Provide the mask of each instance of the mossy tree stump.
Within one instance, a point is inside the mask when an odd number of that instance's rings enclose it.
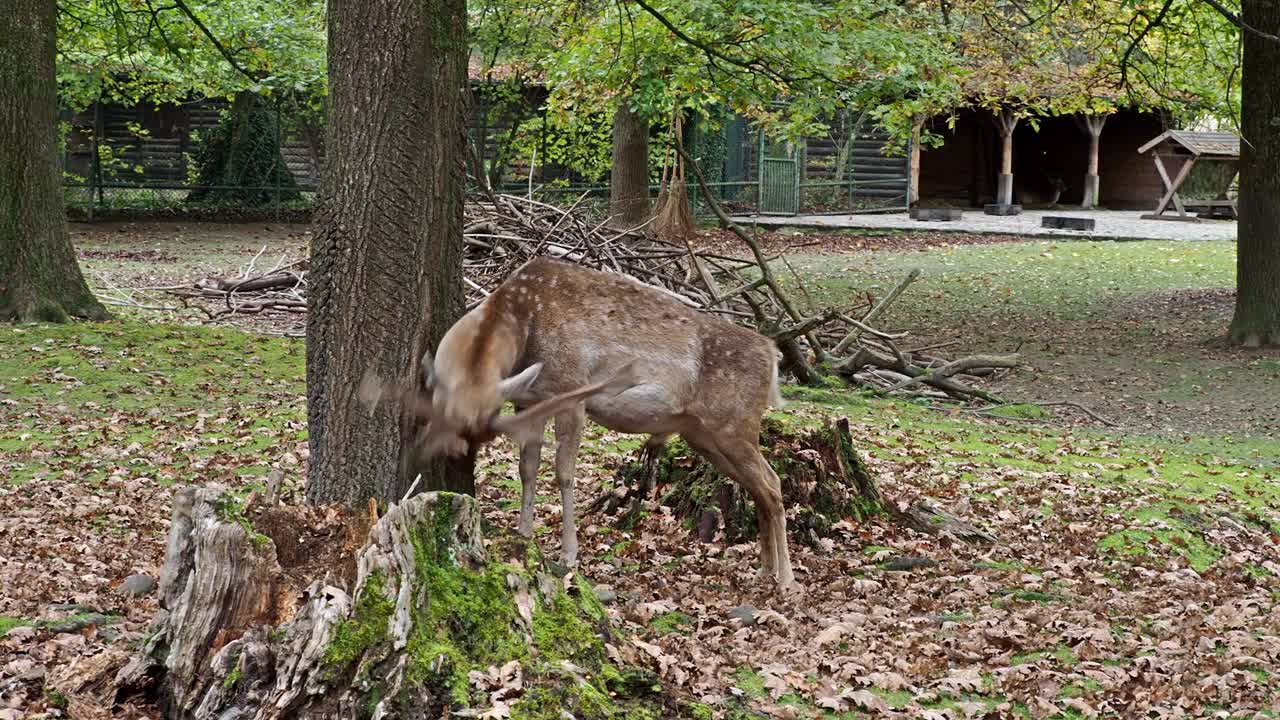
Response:
[[[562,718],[562,710],[580,718],[653,718],[666,715],[656,678],[646,671],[614,664],[606,643],[621,644],[590,587],[580,578],[568,579],[549,570],[535,544],[505,535],[486,548],[481,536],[479,508],[471,496],[426,492],[393,506],[380,518],[332,509],[367,539],[354,555],[354,591],[347,592],[340,565],[301,588],[277,560],[277,534],[286,545],[297,545],[298,533],[281,532],[279,519],[259,524],[262,512],[246,511],[218,488],[185,488],[177,495],[160,589],[161,612],[143,649],[115,674],[111,696],[142,689],[153,694],[166,716],[189,718],[430,718],[475,715],[490,709],[510,718]],[[319,511],[306,507],[297,513],[313,519]],[[278,517],[287,507],[268,509]],[[311,548],[314,555],[332,548]]]
[[[781,480],[783,499],[789,515],[788,528],[794,540],[815,545],[819,539],[830,535],[834,525],[842,520],[860,521],[884,511],[884,504],[874,481],[854,448],[847,419],[834,419],[823,427],[796,434],[777,421],[766,418],[761,434],[761,449]],[[657,484],[664,487],[661,500],[708,542],[721,527],[728,543],[752,540],[757,532],[755,508],[750,496],[682,442],[672,442],[657,461]],[[632,464],[619,471],[622,478],[642,475],[646,472]]]

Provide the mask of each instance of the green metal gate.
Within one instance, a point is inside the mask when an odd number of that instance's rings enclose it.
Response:
[[[799,213],[800,195],[798,163],[794,158],[763,157],[761,161],[760,202],[760,210],[761,214],[782,215],[795,215]]]
[[[800,172],[799,153],[789,144],[768,141],[761,131],[758,135],[759,178],[759,210],[760,214],[779,215],[797,215],[800,209]]]

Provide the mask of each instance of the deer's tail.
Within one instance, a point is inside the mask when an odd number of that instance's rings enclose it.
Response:
[[[781,409],[785,406],[785,402],[780,393],[779,386],[779,363],[782,357],[782,353],[778,352],[774,355],[771,370],[771,377],[768,395],[768,402],[770,407]]]

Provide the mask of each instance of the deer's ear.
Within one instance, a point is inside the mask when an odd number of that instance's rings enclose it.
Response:
[[[421,370],[425,386],[429,390],[435,389],[436,379],[434,368],[433,356],[429,350],[426,350],[421,359]]]
[[[499,398],[504,401],[526,391],[536,380],[543,366],[543,363],[535,363],[523,371],[500,382],[498,388]]]

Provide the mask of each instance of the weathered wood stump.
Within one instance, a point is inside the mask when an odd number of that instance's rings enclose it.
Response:
[[[874,480],[855,450],[847,418],[832,419],[823,427],[796,432],[767,417],[762,428],[761,447],[781,481],[784,506],[789,510],[788,530],[792,540],[818,547],[840,521],[861,522],[878,515],[923,534],[950,536],[968,543],[998,543],[997,537],[921,498],[904,507],[882,496]],[[726,543],[748,542],[758,536],[754,502],[743,490],[682,442],[675,441],[657,453],[643,452],[638,460],[622,465],[617,472],[618,486],[598,500],[592,510],[611,513],[623,509],[619,522],[624,526],[634,521],[643,502],[652,492],[704,542],[711,542],[721,530]]]
[[[533,543],[505,535],[486,547],[480,533],[480,513],[473,497],[426,492],[393,506],[380,518],[334,509],[297,508],[297,514],[311,521],[326,512],[352,536],[368,533],[348,567],[330,547],[305,548],[308,537],[267,516],[287,509],[245,512],[237,499],[216,488],[184,488],[177,495],[160,589],[162,610],[144,647],[122,668],[97,668],[99,677],[85,676],[67,688],[81,704],[90,693],[107,707],[124,692],[151,692],[167,718],[430,718],[478,715],[560,718],[562,710],[576,717],[623,717],[634,710],[651,717],[664,715],[654,675],[615,663],[617,639],[605,613],[585,580],[552,572]],[[302,585],[281,564],[277,550],[290,543],[296,560],[324,558],[330,569]]]
[[[776,421],[765,419],[760,446],[781,480],[784,505],[793,517],[787,526],[795,541],[812,544],[831,534],[833,525],[842,520],[859,521],[881,512],[884,507],[877,487],[854,448],[847,419],[841,418],[821,427],[797,434]],[[754,539],[757,529],[754,504],[745,492],[682,442],[672,442],[658,460],[657,475],[662,502],[670,507],[705,541],[710,541],[719,529],[728,543]],[[638,474],[644,471],[632,467],[621,472]]]

